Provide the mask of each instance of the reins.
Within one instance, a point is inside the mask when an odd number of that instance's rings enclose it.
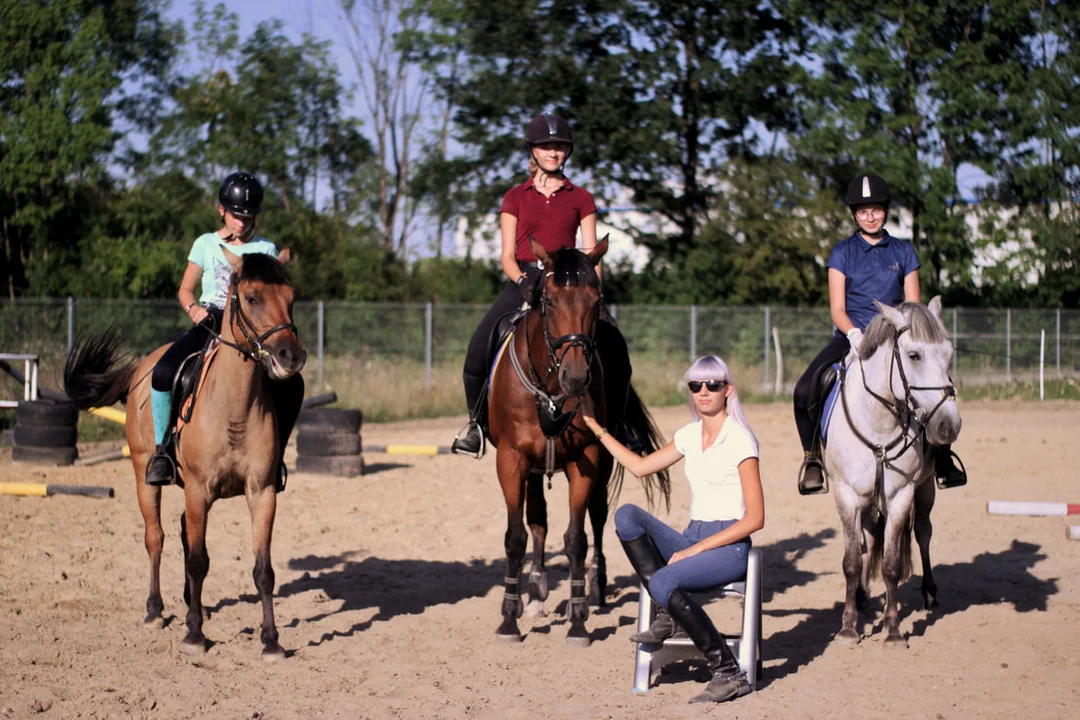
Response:
[[[256,336],[257,330],[244,312],[240,302],[238,290],[239,280],[234,272],[231,283],[230,305],[232,312],[230,316],[230,326],[234,321],[247,343],[247,347],[235,342],[224,339],[220,332],[216,331],[211,327],[207,329],[220,343],[236,350],[246,359],[259,363],[271,354],[263,348],[263,344],[269,337],[283,330],[290,330],[299,335],[297,326],[291,322],[281,323]]]

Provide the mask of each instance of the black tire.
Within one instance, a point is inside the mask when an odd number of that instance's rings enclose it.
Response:
[[[14,431],[15,446],[59,448],[74,447],[77,441],[77,428],[73,426],[25,426],[17,425]]]
[[[360,430],[362,418],[360,409],[304,409],[299,415],[297,422],[297,428],[299,432],[311,431],[322,434],[327,432],[356,434]]]
[[[78,410],[70,403],[58,403],[49,401],[39,400],[38,401],[20,402],[16,409],[16,424],[27,427],[34,426],[76,426],[78,418]]]
[[[300,433],[297,437],[297,451],[300,456],[355,456],[361,453],[361,438],[359,434],[353,433],[326,433],[322,434],[306,433]]]
[[[305,456],[301,455],[297,457],[296,472],[303,472],[344,477],[352,477],[363,474],[364,463],[361,455],[347,456]]]
[[[13,461],[58,466],[72,465],[78,455],[76,447],[50,448],[19,446],[14,446],[12,457]]]

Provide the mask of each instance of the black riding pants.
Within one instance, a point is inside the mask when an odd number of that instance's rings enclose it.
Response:
[[[221,324],[222,312],[213,308],[208,308],[210,315],[204,322],[191,327],[166,350],[153,369],[151,383],[153,389],[162,392],[172,392],[175,376],[180,364],[187,356],[202,349],[208,343],[211,329],[219,328]]]
[[[815,422],[809,411],[809,405],[813,388],[813,379],[820,369],[842,360],[850,350],[850,343],[846,337],[835,332],[829,343],[812,361],[809,366],[797,382],[794,389],[794,411],[796,424],[804,451],[809,452],[813,444],[816,429]]]
[[[504,315],[515,313],[521,307],[523,300],[520,290],[516,284],[508,281],[502,292],[485,315],[471,339],[468,346],[464,368],[464,374],[476,377],[486,376],[490,368],[486,367],[488,356],[489,344],[498,322]],[[523,265],[522,270],[529,278],[530,282],[536,282],[542,272],[534,265]]]

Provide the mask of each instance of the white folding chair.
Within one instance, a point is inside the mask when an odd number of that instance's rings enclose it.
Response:
[[[743,603],[742,626],[740,635],[724,635],[753,689],[757,690],[757,682],[761,666],[760,650],[762,629],[761,625],[762,609],[761,597],[762,585],[762,563],[760,550],[752,547],[748,556],[747,576],[745,581],[730,584],[707,593],[709,597],[740,596]],[[683,635],[678,635],[659,644],[638,644],[635,659],[633,694],[649,693],[654,657],[663,651],[669,662],[673,653],[665,652],[670,649],[695,649],[692,641]],[[642,583],[640,590],[637,630],[642,633],[650,628],[653,615],[653,600]]]

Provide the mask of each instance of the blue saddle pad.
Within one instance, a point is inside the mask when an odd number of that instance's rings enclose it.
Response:
[[[830,389],[822,411],[820,423],[820,436],[823,443],[827,442],[827,436],[831,418],[839,398],[839,393],[841,385],[838,378]],[[841,363],[834,363],[833,367],[839,374],[841,367]]]

